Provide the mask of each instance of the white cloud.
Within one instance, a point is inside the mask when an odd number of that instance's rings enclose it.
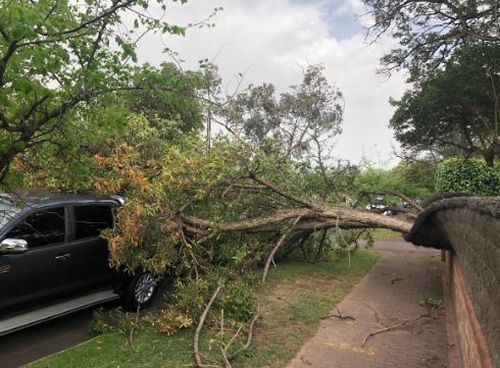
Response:
[[[402,75],[395,75],[388,81],[375,74],[379,59],[392,45],[392,40],[385,38],[370,46],[365,43],[363,34],[340,40],[335,39],[329,32],[329,26],[319,6],[313,2],[294,4],[286,0],[239,0],[225,1],[209,0],[193,1],[185,5],[170,4],[168,19],[174,23],[186,24],[200,20],[208,14],[217,6],[223,6],[224,10],[215,17],[216,28],[191,29],[185,37],[164,37],[161,43],[156,35],[148,35],[141,43],[138,51],[140,59],[157,64],[168,58],[161,52],[166,45],[177,52],[185,62],[186,68],[196,68],[198,60],[206,57],[210,59],[214,58],[225,81],[234,81],[235,74],[248,70],[245,77],[245,83],[271,82],[280,90],[285,90],[291,85],[300,83],[302,65],[321,63],[325,66],[327,77],[339,87],[344,94],[346,105],[343,133],[338,141],[335,151],[338,157],[358,162],[363,155],[380,165],[386,165],[392,154],[392,132],[386,127],[393,110],[388,101],[389,97],[399,97],[404,88]],[[339,9],[348,16],[358,15],[361,10],[359,0],[347,0]]]

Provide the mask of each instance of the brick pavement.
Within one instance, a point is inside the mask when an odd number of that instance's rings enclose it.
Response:
[[[356,321],[344,320],[333,317],[322,320],[315,336],[304,345],[294,359],[289,364],[287,368],[408,368],[418,367],[439,368],[447,367],[447,345],[444,313],[440,312],[433,318],[424,317],[403,327],[375,335],[368,339],[364,349],[360,345],[367,334],[389,325],[393,325],[403,320],[410,320],[426,313],[427,309],[418,303],[429,297],[442,300],[442,267],[439,251],[414,246],[402,241],[392,241],[375,243],[375,249],[383,251],[385,255],[354,290],[339,304],[339,309],[342,314],[354,317]],[[331,313],[338,313],[335,308]]]

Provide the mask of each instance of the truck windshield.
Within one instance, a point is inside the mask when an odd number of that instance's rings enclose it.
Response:
[[[21,210],[9,203],[7,203],[0,201],[0,229],[1,229]]]

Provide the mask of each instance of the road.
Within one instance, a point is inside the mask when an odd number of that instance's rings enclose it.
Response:
[[[83,342],[91,337],[88,332],[88,325],[96,308],[91,308],[74,313],[6,336],[0,337],[0,367],[5,368],[16,368],[46,356],[63,350]],[[171,285],[171,280],[166,280],[160,286],[159,290],[151,307],[157,308],[162,305],[163,296],[169,289]],[[106,308],[112,308],[118,306],[118,302],[112,302],[102,305]]]

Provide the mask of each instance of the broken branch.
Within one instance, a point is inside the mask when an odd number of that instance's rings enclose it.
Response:
[[[205,308],[200,318],[199,322],[194,335],[194,352],[196,364],[196,368],[203,368],[207,366],[204,366],[202,361],[201,356],[199,349],[199,337],[204,324],[205,320],[210,309],[217,296],[222,288],[220,284],[219,284]]]
[[[421,319],[430,317],[432,316],[428,313],[420,315],[419,316],[413,319],[409,319],[401,321],[397,323],[375,331],[368,334],[363,340],[360,346],[364,348],[368,339],[373,336],[396,329],[396,328],[405,327],[409,325],[410,323],[415,322]]]
[[[301,216],[298,216],[297,218],[289,229],[283,233],[283,234],[280,238],[275,246],[272,250],[267,259],[262,276],[261,282],[265,284],[267,275],[270,265],[273,260],[274,256],[279,248],[281,247],[285,240],[289,232],[293,230],[293,229],[301,219]]]
[[[337,310],[337,314],[333,313],[334,314],[331,314],[321,317],[321,319],[327,319],[333,317],[343,320],[350,320],[354,321],[357,320],[353,317],[348,315],[342,316],[341,312],[340,311],[338,307]]]

